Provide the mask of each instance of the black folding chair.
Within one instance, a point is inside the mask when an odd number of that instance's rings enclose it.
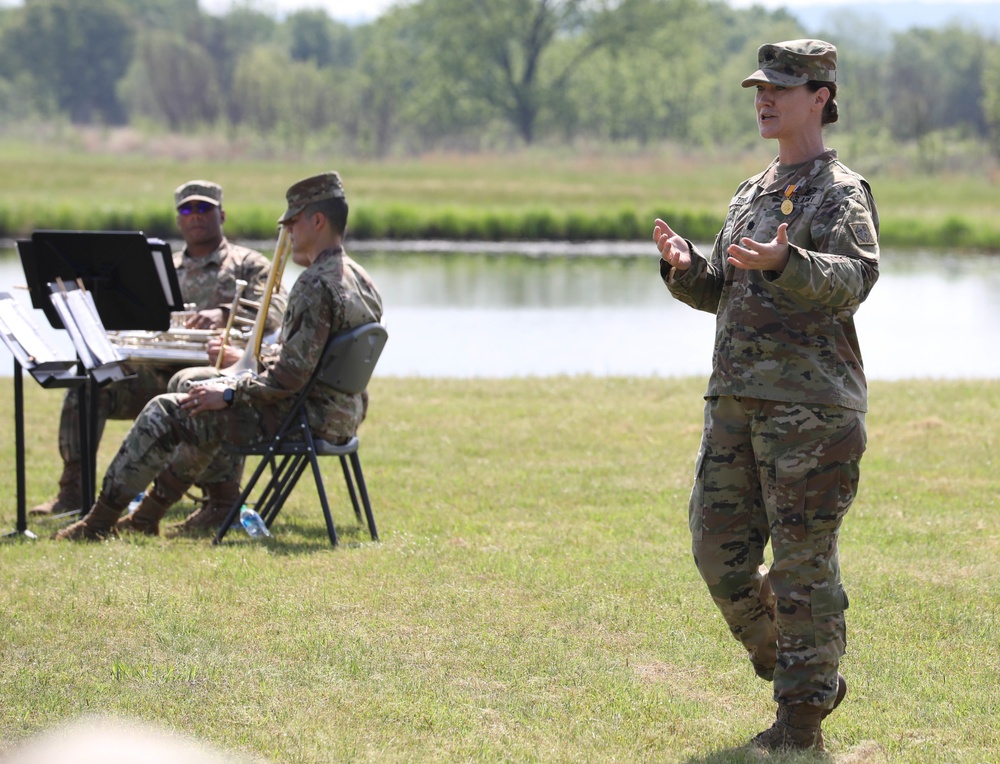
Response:
[[[359,441],[356,435],[346,443],[338,444],[313,437],[304,405],[316,382],[321,381],[344,393],[360,393],[366,388],[387,339],[386,329],[380,323],[372,322],[333,336],[328,342],[317,368],[303,389],[297,394],[295,404],[270,442],[245,446],[225,446],[232,451],[246,456],[259,455],[262,459],[240,496],[219,528],[213,542],[219,544],[258,484],[266,468],[270,467],[270,476],[258,500],[253,504],[269,529],[307,466],[311,466],[331,543],[335,547],[338,541],[318,461],[318,456],[338,456],[358,523],[366,523],[372,540],[379,539],[358,453]]]

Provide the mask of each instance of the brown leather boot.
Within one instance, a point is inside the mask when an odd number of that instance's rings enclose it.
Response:
[[[792,750],[825,750],[821,727],[821,723],[825,710],[819,706],[804,704],[783,705],[779,704],[777,708],[776,720],[770,728],[758,734],[750,742],[754,747],[767,751]]]
[[[59,481],[59,490],[57,495],[54,499],[35,506],[29,510],[30,514],[37,515],[49,515],[81,511],[82,481],[81,463],[78,461],[64,463],[63,471]]]
[[[167,536],[192,535],[203,535],[207,532],[217,530],[239,497],[241,492],[239,481],[234,480],[202,486],[206,494],[207,502],[192,513],[183,521],[170,527],[167,532]]]
[[[80,520],[62,529],[53,536],[54,540],[91,540],[96,541],[105,539],[109,537],[117,537],[115,523],[127,505],[125,503],[117,504],[110,502],[102,492],[98,497],[92,509]]]
[[[168,467],[156,477],[152,489],[144,496],[136,510],[118,521],[116,527],[119,532],[124,531],[135,532],[153,536],[159,535],[159,524],[172,505],[179,501],[191,484],[182,482]]]

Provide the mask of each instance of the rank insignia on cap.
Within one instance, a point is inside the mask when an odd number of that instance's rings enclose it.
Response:
[[[868,246],[876,244],[876,237],[871,225],[868,222],[850,223],[849,226],[858,244]]]

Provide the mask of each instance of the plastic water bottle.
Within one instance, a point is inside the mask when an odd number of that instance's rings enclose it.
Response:
[[[127,508],[129,514],[133,513],[137,509],[145,495],[144,491],[140,491],[134,499],[129,503]]]
[[[271,537],[271,534],[266,524],[257,512],[244,504],[240,512],[240,522],[250,536],[254,538]]]

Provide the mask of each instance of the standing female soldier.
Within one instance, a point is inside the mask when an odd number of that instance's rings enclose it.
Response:
[[[660,219],[655,220],[654,239],[661,255],[660,273],[671,294],[688,305],[717,315],[713,367],[706,395],[705,423],[689,507],[695,562],[732,633],[745,646],[756,674],[774,683],[776,722],[751,742],[762,749],[823,748],[821,721],[844,697],[848,685],[837,669],[847,643],[844,612],[848,606],[838,562],[838,532],[857,491],[860,461],[866,442],[867,385],[852,317],[878,278],[877,212],[868,182],[838,161],[836,151],[824,147],[822,127],[838,120],[835,46],[819,40],[796,40],[760,46],[757,70],[741,84],[756,89],[755,105],[760,136],[778,141],[778,157],[762,173],[743,182],[732,199],[725,224],[707,258]],[[764,548],[770,538],[774,558],[769,572],[763,566]]]

